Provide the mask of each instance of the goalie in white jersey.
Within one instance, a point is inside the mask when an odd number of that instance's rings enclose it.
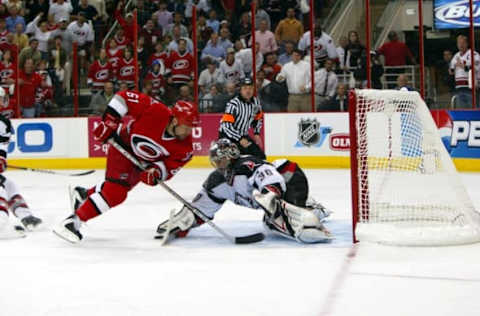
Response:
[[[265,213],[263,220],[265,227],[270,231],[303,243],[327,242],[332,236],[323,224],[324,219],[331,213],[321,205],[308,198],[308,184],[306,176],[296,163],[286,160],[277,160],[272,164],[249,155],[241,156],[238,147],[227,139],[220,139],[212,144],[210,151],[210,160],[215,169],[204,183],[202,189],[193,200],[192,205],[211,219],[220,209],[225,201],[229,200],[238,205],[256,209],[263,209]],[[171,223],[167,220],[157,227],[158,239],[185,237],[190,229],[203,224],[202,220],[194,215],[185,205],[173,218]]]
[[[25,228],[29,230],[35,230],[42,222],[41,218],[34,217],[14,182],[3,174],[7,167],[7,153],[8,147],[13,130],[11,121],[0,113],[0,236],[3,236],[5,232],[14,227],[9,225],[9,212],[10,212],[17,217]],[[8,95],[2,87],[0,87],[0,109],[8,105],[9,101]]]

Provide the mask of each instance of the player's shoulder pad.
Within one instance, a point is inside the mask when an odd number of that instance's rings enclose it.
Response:
[[[211,173],[203,184],[203,188],[208,192],[213,190],[216,187],[226,182],[226,180],[224,176],[220,171],[216,170]]]
[[[244,175],[248,177],[249,177],[254,173],[256,169],[262,165],[267,164],[269,163],[254,156],[246,155],[245,155],[236,160],[233,166],[234,174],[237,175]]]

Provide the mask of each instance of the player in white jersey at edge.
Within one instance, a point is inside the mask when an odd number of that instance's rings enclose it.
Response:
[[[265,226],[269,231],[302,243],[310,243],[325,242],[331,239],[332,235],[323,224],[324,219],[331,213],[320,204],[308,197],[308,182],[306,176],[297,164],[286,159],[278,160],[271,164],[256,157],[248,155],[241,155],[237,145],[226,139],[220,139],[213,143],[210,149],[210,162],[215,168],[204,183],[201,190],[193,200],[191,204],[210,218],[221,208],[225,201],[229,200],[238,205],[256,209],[263,209],[265,213],[263,220]],[[203,224],[202,220],[194,215],[185,205],[172,219],[173,223],[168,220],[160,224],[157,229],[156,239],[185,237],[190,229]]]
[[[42,223],[41,219],[34,216],[33,215],[19,191],[14,181],[6,177],[3,173],[7,167],[7,155],[8,147],[13,130],[10,120],[0,111],[0,237],[13,226],[9,226],[9,212],[18,218],[24,227],[29,231],[34,230]],[[0,110],[8,106],[9,100],[8,95],[2,87],[0,87]]]

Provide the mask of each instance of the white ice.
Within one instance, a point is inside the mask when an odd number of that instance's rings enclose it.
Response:
[[[270,236],[261,243],[249,245],[232,245],[206,225],[192,231],[187,238],[174,241],[163,247],[153,237],[157,225],[168,217],[169,210],[181,205],[161,189],[140,185],[133,190],[124,204],[93,220],[83,230],[85,238],[80,244],[72,245],[53,235],[50,229],[70,213],[67,189],[68,184],[90,186],[102,180],[103,170],[92,175],[75,178],[24,172],[7,172],[6,176],[15,180],[32,208],[45,222],[44,228],[21,239],[0,240],[0,316],[141,315],[173,316],[178,315],[234,316],[267,315],[284,316],[357,315],[423,315],[480,315],[480,244],[465,246],[428,248],[395,247],[363,244],[353,247],[351,241],[349,172],[345,170],[307,170],[312,194],[335,212],[327,224],[337,238],[331,244],[301,245],[289,240]],[[240,235],[263,231],[260,211],[245,209],[227,203],[214,221],[231,234]],[[184,169],[169,184],[190,200],[196,193],[210,170],[204,169]],[[480,174],[462,174],[462,178],[476,206],[480,210]]]

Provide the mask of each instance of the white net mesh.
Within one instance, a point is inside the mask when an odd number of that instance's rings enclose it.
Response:
[[[418,93],[389,90],[356,90],[356,114],[358,174],[358,216],[356,234],[358,240],[400,245],[447,245],[469,243],[480,241],[480,216],[475,210],[462,184],[451,159],[441,141],[435,124],[428,109]]]

